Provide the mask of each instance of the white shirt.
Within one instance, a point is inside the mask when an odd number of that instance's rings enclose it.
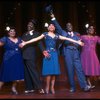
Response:
[[[55,20],[56,18],[55,17],[50,20]]]
[[[74,35],[74,33],[72,32],[68,32],[68,33],[72,38]]]
[[[33,30],[29,31],[29,34],[32,35],[33,35]]]

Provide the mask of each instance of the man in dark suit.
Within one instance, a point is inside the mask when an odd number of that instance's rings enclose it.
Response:
[[[38,45],[43,53],[44,55],[45,53],[45,51],[41,41],[33,43],[32,43],[25,46],[22,50],[23,57],[25,65],[25,90],[26,88],[25,93],[34,92],[34,90],[38,90],[40,94],[41,93],[44,93],[44,90],[42,88],[40,78],[36,68],[36,54],[37,50],[36,52],[37,48],[36,50],[37,45]],[[28,31],[24,34],[23,33],[22,39],[23,41],[27,41],[33,38],[35,38],[39,36],[39,32],[35,31],[35,27],[36,23],[34,20],[30,20],[28,23],[27,28]]]
[[[74,74],[75,74],[74,72],[76,71],[76,74],[78,78],[78,80],[82,89],[86,92],[90,90],[90,88],[87,84],[85,76],[83,72],[81,63],[80,58],[80,53],[78,49],[79,45],[74,43],[72,43],[69,41],[64,41],[63,49],[65,62],[68,73],[68,77],[70,85],[70,92],[75,92],[76,90],[76,88],[74,78]],[[79,33],[77,32],[73,32],[73,27],[71,23],[67,23],[66,25],[66,29],[68,30],[65,31],[63,30],[57,21],[54,15],[55,14],[51,14],[51,18],[53,19],[51,19],[53,24],[55,25],[57,33],[58,33],[63,36],[71,38],[75,40],[80,40],[79,35]]]

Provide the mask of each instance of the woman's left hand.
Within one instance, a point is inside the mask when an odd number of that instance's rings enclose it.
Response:
[[[23,42],[19,44],[19,47],[22,48],[26,45],[26,42],[25,41],[21,41]]]
[[[84,46],[84,43],[80,40],[79,39],[78,43],[80,46]]]

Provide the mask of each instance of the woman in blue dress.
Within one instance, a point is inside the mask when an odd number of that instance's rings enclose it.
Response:
[[[57,41],[58,39],[71,41],[77,43],[81,45],[82,45],[84,44],[80,41],[76,41],[72,39],[61,36],[55,33],[55,26],[52,24],[51,23],[48,27],[48,32],[45,32],[40,36],[36,38],[32,39],[31,40],[26,42],[24,40],[23,43],[20,44],[20,47],[22,47],[27,44],[37,41],[44,38],[45,40],[46,49],[48,52],[48,54],[46,54],[43,60],[43,64],[42,75],[46,77],[46,84],[45,91],[48,95],[49,91],[49,87],[50,89],[53,95],[54,93],[55,95],[55,88],[54,90],[55,80],[57,75],[60,75],[61,71],[60,73],[60,67],[58,57],[58,53],[56,47]]]
[[[18,94],[18,93],[16,89],[17,81],[19,80],[23,80],[24,78],[24,65],[22,57],[20,48],[19,47],[19,43],[23,42],[21,41],[22,40],[15,35],[17,35],[15,30],[16,29],[12,27],[8,32],[8,36],[5,36],[0,39],[0,46],[3,46],[5,51],[4,52],[3,60],[1,65],[0,68],[0,90],[5,82],[13,82],[12,87],[12,91],[14,94]]]

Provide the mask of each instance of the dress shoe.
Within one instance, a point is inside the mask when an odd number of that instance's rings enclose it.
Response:
[[[92,84],[91,89],[95,88],[95,85],[93,85]]]
[[[73,88],[72,87],[69,91],[69,92],[74,93],[76,90]]]
[[[12,94],[13,94],[17,95],[18,93],[15,87],[12,87]]]
[[[86,92],[90,92],[91,88],[91,86],[85,86],[87,87],[83,88],[83,91]]]
[[[38,91],[40,94],[44,94],[45,93],[43,89],[39,89]]]
[[[34,90],[25,90],[24,92],[25,94],[34,92]]]

